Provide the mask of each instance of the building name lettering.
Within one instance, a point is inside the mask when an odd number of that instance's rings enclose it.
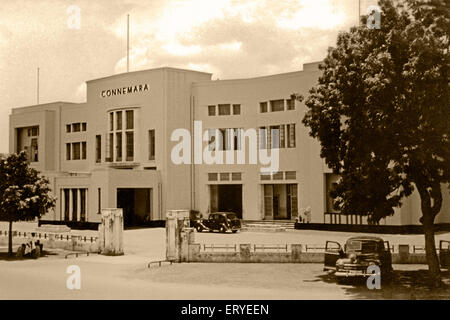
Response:
[[[139,92],[149,91],[149,87],[148,84],[141,84],[137,85],[112,89],[104,90],[100,93],[103,98],[108,97],[119,95],[123,95],[128,94]]]

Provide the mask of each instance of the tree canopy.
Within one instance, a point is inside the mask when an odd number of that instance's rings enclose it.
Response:
[[[450,58],[449,46],[450,30],[450,3],[445,0],[425,0],[409,1],[405,5],[389,0],[380,0],[379,5],[382,11],[380,29],[371,29],[366,26],[367,17],[363,17],[361,25],[339,34],[335,48],[329,48],[327,56],[321,66],[322,74],[305,102],[308,110],[302,122],[310,128],[310,134],[321,142],[321,155],[334,173],[340,174],[341,178],[332,195],[335,199],[335,207],[343,213],[368,215],[371,222],[378,222],[381,218],[394,214],[394,207],[399,207],[403,198],[409,196],[416,187],[421,197],[422,222],[434,239],[432,224],[442,205],[442,195],[441,184],[450,182],[450,113],[449,80]],[[432,246],[429,240],[425,246]],[[435,250],[434,245],[427,252]]]

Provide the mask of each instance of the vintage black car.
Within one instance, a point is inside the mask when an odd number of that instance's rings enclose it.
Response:
[[[349,237],[343,249],[338,242],[332,241],[326,241],[325,252],[324,271],[334,271],[338,281],[351,277],[368,277],[374,273],[367,273],[367,268],[371,265],[377,265],[380,269],[381,275],[389,275],[392,270],[392,260],[389,242],[377,237],[367,236]]]
[[[241,223],[239,218],[237,218],[236,214],[232,212],[218,212],[209,214],[208,219],[203,219],[197,220],[195,228],[199,233],[205,230],[211,232],[218,231],[224,233],[230,231],[236,233],[241,227]]]

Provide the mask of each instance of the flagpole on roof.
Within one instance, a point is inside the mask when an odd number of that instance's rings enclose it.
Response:
[[[39,104],[39,73],[40,69],[38,66],[37,71],[37,104]]]
[[[127,72],[129,72],[129,14],[127,14]]]

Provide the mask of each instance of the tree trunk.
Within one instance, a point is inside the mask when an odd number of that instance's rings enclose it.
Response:
[[[12,256],[12,239],[13,241],[12,232],[12,227],[13,221],[9,221],[9,225],[8,242],[8,255]]]
[[[429,186],[425,183],[416,183],[421,199],[421,206],[422,216],[421,220],[424,229],[426,257],[429,269],[430,281],[430,285],[433,287],[439,287],[443,286],[443,282],[441,280],[441,276],[439,260],[437,255],[435,243],[434,228],[434,221],[442,206],[442,197],[441,188],[439,183],[434,183]]]
[[[424,213],[423,225],[424,229],[425,241],[425,247],[426,257],[428,265],[430,276],[430,283],[432,287],[438,287],[442,286],[441,275],[440,270],[440,266],[435,244],[434,223],[434,217],[430,217]]]

